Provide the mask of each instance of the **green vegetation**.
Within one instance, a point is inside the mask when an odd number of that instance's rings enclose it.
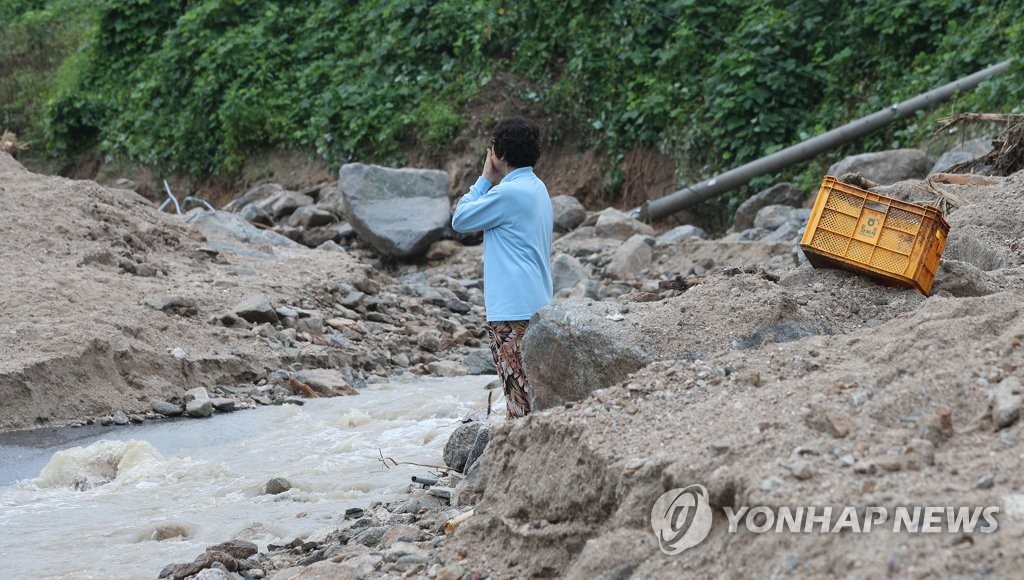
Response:
[[[7,0],[0,9],[0,123],[44,144],[48,155],[62,157],[89,150],[199,177],[234,173],[249,154],[271,147],[314,151],[333,165],[355,158],[398,163],[404,145],[418,145],[441,156],[447,143],[465,129],[461,112],[500,71],[509,71],[523,81],[524,93],[557,119],[550,137],[583,139],[583,145],[605,148],[614,164],[635,144],[655,145],[676,158],[686,178],[698,179],[756,158],[1006,58],[1024,54],[1024,20],[1019,19],[1019,3],[964,0],[874,0],[840,3],[819,0],[669,0],[642,2],[618,0],[437,0],[312,1],[246,0]],[[963,96],[942,111],[1020,112],[1024,96],[1024,77],[1019,61],[1015,70]],[[932,129],[918,118],[898,123],[857,143],[858,150],[911,144]],[[820,173],[807,172],[806,181],[820,179]],[[800,179],[799,169],[784,177]]]

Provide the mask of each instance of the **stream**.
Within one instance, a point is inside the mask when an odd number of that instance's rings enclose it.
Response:
[[[4,579],[54,579],[155,578],[168,563],[190,562],[208,546],[236,537],[256,542],[261,548],[335,528],[348,507],[366,507],[371,501],[394,499],[407,489],[412,475],[427,475],[430,469],[405,465],[386,469],[379,453],[397,460],[442,465],[442,450],[459,419],[486,410],[488,392],[483,388],[494,376],[474,376],[442,379],[407,375],[363,388],[358,396],[308,400],[305,405],[262,407],[201,420],[165,420],[121,427],[85,427],[0,434],[0,554]],[[278,495],[262,495],[264,483],[277,476],[287,479],[294,488]],[[499,399],[493,408],[505,408]]]

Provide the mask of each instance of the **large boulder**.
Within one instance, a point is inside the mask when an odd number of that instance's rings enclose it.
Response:
[[[579,226],[586,218],[586,213],[582,204],[574,197],[566,195],[553,196],[551,200],[553,212],[553,219],[555,230],[559,232],[567,232],[572,230]]]
[[[450,216],[448,193],[448,176],[444,171],[406,168],[398,169],[355,163],[341,166],[339,182],[345,206],[345,212],[357,234],[378,252],[392,257],[407,258],[423,255],[431,244],[442,236]]]
[[[924,179],[928,174],[935,162],[926,152],[916,149],[898,149],[893,150],[860,154],[847,157],[832,165],[828,170],[829,175],[839,177],[847,173],[861,173],[869,180],[886,185],[909,179]]]
[[[648,340],[638,327],[614,321],[586,305],[591,301],[584,299],[573,299],[559,305],[545,307],[533,316],[522,344],[524,369],[530,380],[535,410],[559,406],[566,402],[582,400],[594,390],[614,384],[624,379],[631,373],[653,361]]]
[[[804,193],[792,183],[784,182],[775,185],[756,194],[742,203],[735,213],[731,231],[735,232],[753,228],[755,216],[761,208],[771,205],[784,205],[794,207],[799,207],[803,204]]]

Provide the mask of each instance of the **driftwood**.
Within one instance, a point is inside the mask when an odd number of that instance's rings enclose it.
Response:
[[[934,134],[939,134],[958,125],[981,122],[995,122],[1016,123],[1024,121],[1024,114],[1003,114],[981,113],[961,113],[953,116],[943,118],[939,120],[940,126],[935,130]]]
[[[936,134],[958,125],[981,122],[988,123],[1005,123],[1006,126],[998,138],[992,141],[993,149],[987,154],[969,161],[957,164],[948,169],[948,173],[973,173],[984,168],[986,175],[1007,176],[1024,168],[1024,114],[961,113],[955,116],[941,119]]]

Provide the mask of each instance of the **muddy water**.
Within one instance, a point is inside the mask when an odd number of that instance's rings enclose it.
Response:
[[[4,578],[154,578],[167,563],[191,561],[209,545],[239,536],[264,546],[333,528],[346,507],[364,507],[372,500],[396,497],[406,489],[411,475],[427,475],[427,469],[405,466],[385,470],[379,459],[379,450],[398,460],[439,464],[444,444],[460,418],[486,408],[485,384],[493,377],[433,379],[415,378],[367,387],[359,396],[312,400],[303,406],[266,407],[203,420],[168,421],[96,432],[73,430],[36,438],[0,436],[0,556]],[[274,477],[286,477],[295,488],[278,496],[261,495],[262,484]]]

